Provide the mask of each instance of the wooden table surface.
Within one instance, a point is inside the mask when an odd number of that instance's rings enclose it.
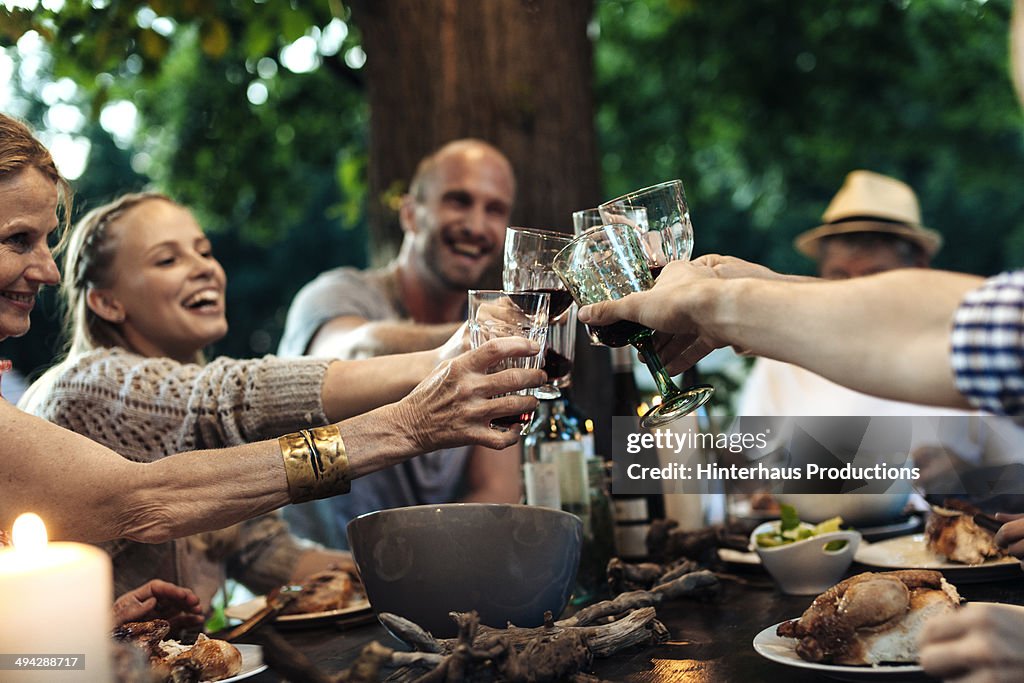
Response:
[[[596,659],[590,673],[608,681],[652,682],[679,681],[690,683],[753,683],[761,681],[784,681],[798,683],[824,680],[817,672],[778,664],[760,657],[751,646],[754,636],[768,626],[799,616],[814,596],[790,596],[780,593],[765,574],[755,571],[736,575],[739,580],[724,580],[720,597],[709,601],[678,600],[658,607],[658,619],[670,630],[671,638],[666,644],[625,651],[606,659]],[[399,650],[403,646],[376,621],[352,627],[327,626],[279,631],[285,639],[308,657],[325,673],[335,673],[348,667],[365,644],[374,640]],[[957,587],[966,600],[1024,604],[1024,574],[1015,579],[984,583],[960,583]],[[282,678],[270,671],[248,679],[255,683],[279,682]],[[864,570],[855,565],[852,574]]]

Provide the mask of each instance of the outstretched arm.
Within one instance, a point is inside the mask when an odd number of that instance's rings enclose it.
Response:
[[[339,360],[330,364],[323,382],[322,397],[325,415],[332,421],[340,420],[400,399],[407,394],[441,362],[454,358],[470,348],[466,324],[437,326],[413,325],[412,335],[425,335],[426,339],[409,345],[418,347],[423,343],[433,344],[429,349],[381,355],[373,352],[385,347],[396,348],[389,344],[365,350],[373,357],[360,357],[362,353],[335,340],[316,338],[311,346],[310,356],[334,355],[340,358],[357,358],[353,360]],[[411,325],[404,323],[387,323],[405,328]],[[440,342],[435,338],[447,332]],[[441,329],[433,331],[434,326]]]
[[[343,316],[328,321],[319,329],[307,348],[306,355],[335,357],[343,359],[359,359],[391,354],[400,354],[428,350],[440,346],[459,329],[461,323],[424,324],[400,321],[370,321],[356,316]]]
[[[276,439],[232,448],[178,454],[148,464],[134,463],[86,438],[25,413],[0,400],[0,482],[4,482],[0,505],[0,527],[9,528],[17,514],[31,510],[43,516],[53,537],[97,542],[121,537],[144,542],[158,542],[234,524],[291,502],[281,449]],[[536,398],[504,394],[540,385],[545,379],[541,370],[510,369],[490,374],[486,371],[504,357],[536,354],[536,345],[522,338],[497,339],[441,365],[402,400],[338,424],[348,455],[349,480],[428,451],[472,443],[502,449],[518,441],[518,434],[489,428],[492,419],[534,410]]]
[[[922,269],[900,270],[852,280],[796,282],[749,278],[722,279],[707,264],[675,262],[667,266],[651,290],[580,309],[580,319],[590,324],[607,324],[619,319],[630,319],[675,337],[663,347],[673,350],[670,371],[679,372],[713,349],[730,344],[751,353],[797,364],[846,386],[891,399],[939,405],[966,406],[965,398],[955,389],[950,361],[950,334],[954,312],[966,293],[983,283],[979,277]]]

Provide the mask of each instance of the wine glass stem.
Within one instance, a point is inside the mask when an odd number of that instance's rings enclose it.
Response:
[[[641,358],[649,370],[655,381],[659,393],[664,402],[682,393],[673,382],[653,347],[653,342],[650,336],[633,344],[640,354]]]

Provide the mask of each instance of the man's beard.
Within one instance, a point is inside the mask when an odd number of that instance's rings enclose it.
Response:
[[[437,283],[446,289],[455,292],[464,292],[478,287],[491,266],[486,267],[476,275],[459,270],[457,274],[453,275],[445,271],[443,264],[443,259],[446,254],[441,253],[448,248],[439,240],[429,242],[422,256],[423,267]]]

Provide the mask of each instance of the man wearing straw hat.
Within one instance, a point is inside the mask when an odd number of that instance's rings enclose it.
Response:
[[[922,226],[918,200],[912,189],[900,180],[866,170],[856,170],[847,175],[844,183],[823,214],[824,224],[797,236],[795,243],[797,250],[818,262],[819,276],[828,279],[845,279],[903,267],[926,267],[943,242],[939,233]]]
[[[865,170],[856,170],[849,173],[823,214],[824,224],[800,234],[794,243],[797,250],[815,260],[821,277],[834,280],[858,277],[900,268],[926,268],[942,243],[942,235],[923,226],[917,196],[908,185],[894,178]],[[744,387],[736,414],[776,416],[797,415],[857,415],[861,416],[947,414],[953,412],[877,398],[847,389],[797,366],[759,357]]]
[[[923,226],[918,201],[911,187],[896,179],[869,171],[857,170],[850,173],[822,216],[825,223],[796,237],[795,248],[816,261],[821,278],[833,280],[855,278],[901,268],[927,268],[943,242],[940,234]],[[834,416],[893,417],[968,416],[974,413],[883,399],[846,388],[798,366],[760,357],[754,364],[739,401],[737,415],[790,416]],[[916,436],[910,448],[915,465],[920,468],[919,490],[927,492],[951,492],[963,473],[978,465],[993,466],[1015,463],[1024,433],[1003,422],[996,433],[986,421],[961,419],[943,422],[941,430],[932,436]]]

